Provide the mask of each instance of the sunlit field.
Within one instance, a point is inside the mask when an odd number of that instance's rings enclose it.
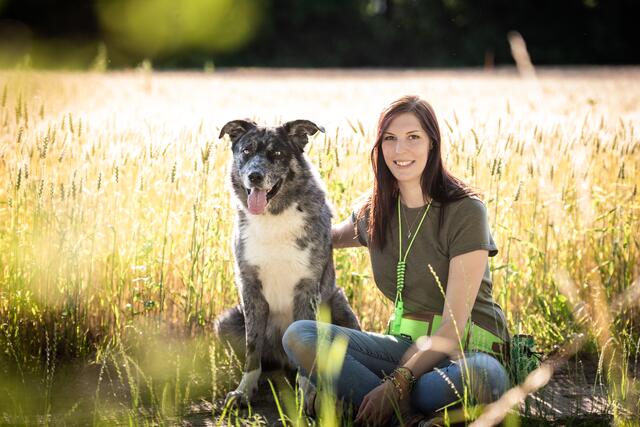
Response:
[[[606,69],[538,70],[538,80],[520,78],[514,70],[406,72],[276,71],[222,71],[211,73],[162,73],[146,68],[124,73],[53,73],[25,71],[0,73],[0,424],[154,425],[183,423],[199,407],[201,422],[224,423],[219,401],[240,380],[240,365],[211,338],[212,321],[222,310],[237,303],[230,238],[234,213],[227,179],[230,166],[230,141],[217,139],[221,126],[229,120],[248,117],[271,126],[292,119],[309,119],[327,129],[308,144],[308,157],[323,178],[337,221],[347,217],[356,201],[372,184],[369,155],[379,111],[392,100],[404,94],[419,94],[434,106],[441,126],[445,164],[454,174],[483,192],[499,254],[490,260],[496,301],[503,307],[512,333],[532,333],[544,353],[597,360],[599,375],[604,379],[616,422],[630,423],[640,404],[640,316],[638,306],[640,298],[640,68]],[[334,250],[338,282],[345,290],[365,329],[383,332],[392,305],[375,289],[365,248]],[[243,423],[258,425],[275,422],[249,410]],[[290,402],[281,409],[301,426],[296,405]],[[273,393],[268,386],[259,393]]]

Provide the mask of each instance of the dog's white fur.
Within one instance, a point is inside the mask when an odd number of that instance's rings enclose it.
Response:
[[[304,235],[304,225],[303,212],[298,211],[295,204],[288,209],[277,215],[273,215],[268,212],[262,215],[247,215],[248,224],[241,236],[245,243],[245,253],[246,261],[257,267],[262,286],[262,292],[269,305],[271,320],[278,321],[283,331],[293,322],[294,287],[303,279],[309,278],[311,253],[308,247],[301,251],[296,245],[296,239]]]
[[[269,305],[269,321],[279,326],[284,331],[293,321],[294,288],[299,281],[308,277],[310,269],[310,252],[309,248],[302,250],[296,246],[296,239],[303,236],[304,230],[303,213],[298,210],[296,204],[292,206],[278,215],[273,215],[267,212],[261,215],[247,215],[247,225],[241,232],[241,238],[245,244],[245,253],[246,261],[258,268],[258,272],[262,285],[262,292]],[[260,368],[244,374],[241,381],[236,390],[248,396],[252,395],[257,386],[261,372]]]

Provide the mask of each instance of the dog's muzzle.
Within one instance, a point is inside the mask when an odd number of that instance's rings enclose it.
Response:
[[[269,201],[278,193],[283,181],[281,178],[270,190],[263,189],[256,187],[246,188],[247,194],[247,205],[249,212],[255,215],[263,214]],[[251,174],[248,179],[252,181]]]

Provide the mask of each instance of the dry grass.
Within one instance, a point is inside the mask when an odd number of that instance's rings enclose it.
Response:
[[[227,180],[229,149],[216,135],[227,120],[249,116],[267,125],[298,118],[309,118],[327,129],[309,145],[309,158],[320,170],[339,219],[346,218],[355,199],[370,186],[369,148],[380,108],[401,95],[415,92],[431,102],[438,114],[444,141],[445,164],[458,176],[484,191],[499,255],[491,260],[496,301],[504,308],[512,332],[533,333],[546,352],[579,331],[589,334],[583,350],[601,355],[603,373],[613,379],[611,397],[628,408],[638,407],[637,361],[640,344],[637,286],[640,244],[638,187],[640,180],[640,70],[632,69],[537,70],[539,79],[524,81],[508,70],[493,74],[477,72],[280,72],[156,73],[149,70],[110,74],[11,72],[0,73],[0,356],[0,374],[6,378],[0,412],[13,419],[77,415],[84,404],[80,396],[64,404],[55,399],[60,360],[86,360],[101,368],[89,375],[103,385],[105,372],[113,371],[112,386],[122,385],[131,420],[179,418],[201,389],[210,400],[227,390],[216,368],[222,362],[201,336],[219,312],[237,301],[230,244],[232,213]],[[339,280],[367,329],[381,331],[392,307],[374,287],[365,250],[348,249],[335,252]],[[149,355],[131,346],[132,337],[152,335],[149,325],[179,337],[169,355],[149,362]],[[93,423],[109,423],[107,399],[92,387]],[[24,403],[31,389],[43,393],[37,404]],[[171,375],[156,377],[152,372],[166,372],[159,360],[172,365]],[[126,372],[114,371],[112,366],[129,366]]]

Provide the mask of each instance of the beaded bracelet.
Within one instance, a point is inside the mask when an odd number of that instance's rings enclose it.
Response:
[[[383,380],[383,383],[387,381],[391,381],[394,387],[398,394],[398,399],[402,400],[404,396],[404,389],[400,383],[400,377],[408,387],[407,391],[411,391],[416,381],[415,377],[410,369],[406,367],[398,367],[390,375],[386,375]]]
[[[402,376],[405,381],[409,384],[409,389],[410,391],[413,387],[416,381],[416,379],[414,375],[410,369],[406,367],[402,366],[395,369],[392,375],[397,373],[398,375]]]
[[[389,380],[392,384],[397,393],[397,398],[398,400],[402,400],[404,396],[404,394],[403,389],[398,380],[395,376],[391,375],[387,375],[383,378],[382,383],[388,382]]]

